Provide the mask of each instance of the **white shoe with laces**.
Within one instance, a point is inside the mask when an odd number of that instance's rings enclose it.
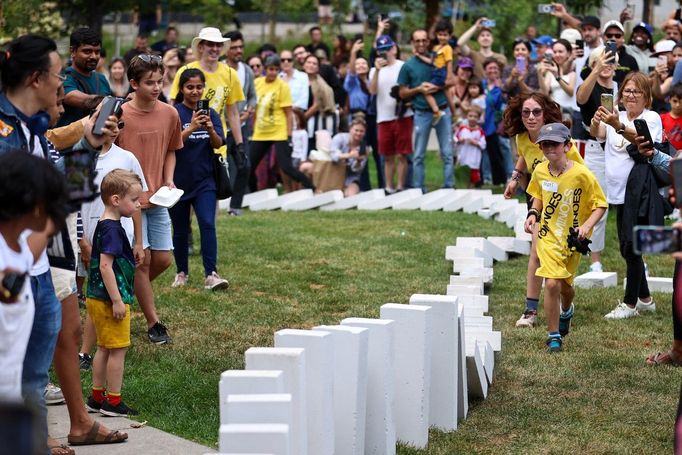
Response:
[[[179,272],[181,273],[176,274],[174,281],[171,286],[172,288],[176,288],[185,286],[186,285],[188,280],[188,276],[183,272]]]
[[[227,289],[229,286],[229,282],[221,277],[214,271],[211,275],[207,276],[205,280],[205,288],[213,291]]]
[[[615,320],[625,319],[640,315],[637,308],[633,308],[629,306],[623,302],[619,302],[617,306],[610,312],[604,316],[606,319]]]
[[[641,313],[644,312],[655,312],[656,310],[656,305],[652,297],[649,302],[645,302],[638,298],[638,300],[635,308]]]
[[[603,272],[603,268],[601,263],[598,261],[593,263],[592,263],[589,268],[589,271],[592,272]]]

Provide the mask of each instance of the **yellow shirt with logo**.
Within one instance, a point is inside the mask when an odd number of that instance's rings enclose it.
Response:
[[[570,227],[576,229],[584,223],[597,207],[608,207],[603,191],[591,171],[584,165],[574,162],[572,167],[556,178],[549,173],[549,162],[545,161],[536,166],[531,178],[527,191],[531,196],[542,201],[542,208],[538,225],[537,253],[541,265],[536,272],[537,276],[548,278],[566,279],[571,285],[580,260],[580,253],[569,250],[567,239]]]
[[[284,108],[292,106],[292,99],[290,90],[288,84],[279,77],[272,82],[267,82],[265,77],[255,79],[255,88],[258,99],[256,109],[254,131],[252,140],[257,141],[283,141],[287,140],[288,133],[287,126],[287,121]]]
[[[542,151],[539,145],[532,142],[529,137],[527,130],[526,132],[515,135],[518,154],[523,157],[526,164],[527,172],[533,173],[537,165],[546,160]],[[571,140],[571,145],[566,158],[584,165],[585,164],[583,158],[581,157],[573,140]]]
[[[447,44],[440,47],[441,48],[434,49],[435,55],[433,61],[433,65],[437,68],[442,68],[444,67],[453,60],[453,51],[450,45]]]

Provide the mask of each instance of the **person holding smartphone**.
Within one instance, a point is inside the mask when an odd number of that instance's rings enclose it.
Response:
[[[650,203],[642,207],[639,198],[630,197],[634,191],[641,191],[629,177],[636,162],[628,152],[627,147],[638,135],[633,122],[638,119],[645,120],[653,142],[662,142],[662,124],[660,116],[649,108],[652,102],[651,84],[648,77],[640,72],[628,74],[618,94],[618,99],[625,108],[625,112],[611,111],[602,106],[595,113],[590,126],[590,134],[604,143],[605,159],[607,200],[616,210],[617,227],[621,254],[626,262],[627,282],[623,301],[604,317],[614,320],[634,317],[643,312],[654,312],[656,307],[649,290],[642,257],[633,251],[632,226],[638,224],[663,225],[663,212],[658,219],[652,219],[650,211],[654,209],[655,194],[648,195]]]
[[[522,93],[529,93],[536,91],[540,88],[537,71],[534,64],[530,62],[531,44],[527,41],[522,39],[514,40],[513,47],[513,54],[515,58],[515,64],[512,66],[507,66],[504,70],[502,76],[503,84],[503,90],[509,98],[513,97]]]
[[[179,91],[176,97],[176,106],[182,126],[183,149],[178,150],[174,176],[175,185],[185,191],[178,203],[169,210],[173,228],[173,249],[177,272],[171,287],[175,288],[185,286],[189,278],[188,257],[188,240],[190,228],[190,206],[194,209],[198,222],[201,239],[201,252],[204,269],[204,288],[214,291],[228,288],[229,282],[217,274],[217,241],[215,225],[216,219],[216,185],[213,173],[214,150],[220,148],[225,141],[219,114],[208,106],[207,100],[202,100],[206,82],[203,72],[195,67],[184,71],[179,77]]]

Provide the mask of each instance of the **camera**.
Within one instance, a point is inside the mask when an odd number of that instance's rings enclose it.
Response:
[[[494,20],[485,20],[481,22],[481,26],[484,27],[491,28],[496,27],[496,21]]]
[[[543,14],[550,14],[554,11],[554,7],[550,4],[538,4],[537,9],[538,13]]]

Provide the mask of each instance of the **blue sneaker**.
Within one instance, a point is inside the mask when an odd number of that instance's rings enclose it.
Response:
[[[561,337],[552,336],[554,337],[549,337],[546,342],[547,347],[549,353],[557,353],[561,351],[562,349],[562,341]]]
[[[572,318],[574,313],[573,308],[574,308],[572,304],[571,307],[568,311],[560,313],[559,328],[559,332],[563,338],[569,333]]]

